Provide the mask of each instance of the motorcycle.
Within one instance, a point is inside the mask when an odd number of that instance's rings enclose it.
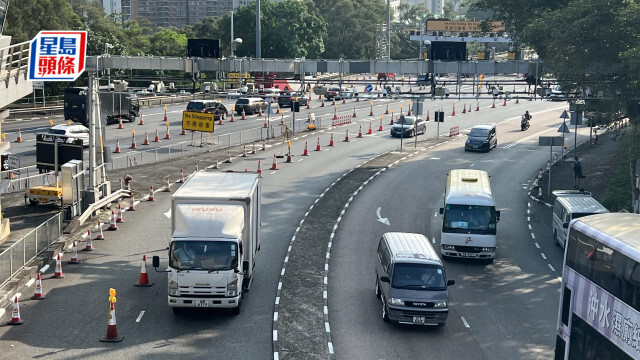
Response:
[[[523,115],[522,114],[521,123],[521,129],[522,131],[526,131],[530,126],[530,123],[528,118]]]

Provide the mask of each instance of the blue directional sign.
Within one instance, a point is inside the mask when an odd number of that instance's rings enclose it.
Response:
[[[371,92],[373,90],[373,86],[371,84],[367,84],[369,85],[366,85],[365,90],[365,92]]]

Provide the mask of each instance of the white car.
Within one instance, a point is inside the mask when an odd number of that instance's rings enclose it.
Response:
[[[64,139],[65,142],[70,143],[77,139],[81,139],[83,142],[83,147],[89,147],[89,129],[83,125],[75,124],[69,125],[57,125],[50,128],[47,133],[53,135],[58,138]]]

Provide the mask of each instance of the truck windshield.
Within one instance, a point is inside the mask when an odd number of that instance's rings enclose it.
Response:
[[[496,235],[496,225],[497,221],[495,208],[491,206],[467,205],[459,205],[447,204],[445,208],[443,227],[443,232],[456,233],[475,234]]]
[[[178,270],[227,270],[236,268],[238,261],[237,244],[229,241],[175,241],[171,243],[170,252],[169,266]]]
[[[444,276],[444,272],[441,266],[415,263],[395,263],[393,270],[393,275],[391,285],[394,288],[425,290],[446,290],[446,285]]]

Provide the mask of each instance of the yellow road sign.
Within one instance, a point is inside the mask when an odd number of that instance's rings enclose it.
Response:
[[[182,119],[182,129],[187,130],[206,132],[214,132],[215,115],[207,113],[195,112],[184,111]]]

